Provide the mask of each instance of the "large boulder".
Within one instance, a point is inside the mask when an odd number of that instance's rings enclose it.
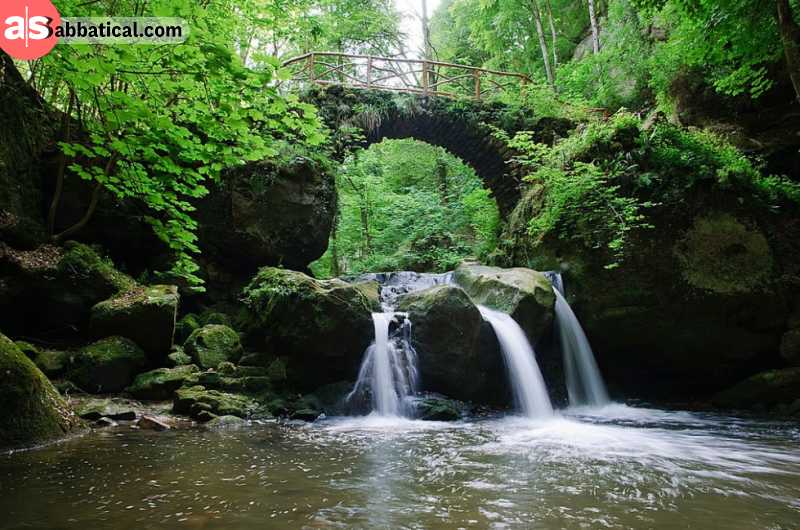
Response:
[[[108,337],[87,346],[78,351],[74,358],[70,369],[65,377],[82,389],[91,393],[110,393],[122,391],[133,382],[135,377],[146,368],[148,362],[145,353],[132,340],[122,337]]]
[[[222,362],[238,362],[242,354],[242,347],[239,336],[234,330],[225,325],[209,324],[192,332],[184,344],[185,351],[197,365],[204,369],[216,369]]]
[[[172,399],[175,391],[196,375],[199,370],[197,366],[193,365],[186,365],[173,368],[161,368],[140,374],[137,376],[132,385],[125,390],[135,398],[145,400],[167,400]]]
[[[543,273],[530,269],[520,267],[507,269],[485,266],[472,262],[464,262],[456,269],[453,276],[456,283],[466,291],[475,303],[510,314],[523,329],[531,342],[535,344],[545,333],[552,323],[555,300],[552,285]]]
[[[261,265],[279,265],[302,270],[324,253],[327,247],[335,209],[336,195],[333,175],[319,163],[304,157],[296,157],[287,162],[261,161],[234,168],[225,172],[221,186],[214,189],[197,206],[199,244],[206,259],[229,271],[252,273]]]
[[[726,390],[714,395],[713,402],[716,406],[727,408],[750,410],[759,410],[772,409],[781,405],[785,407],[792,405],[800,400],[800,368],[790,368],[766,371],[756,374]]]
[[[562,269],[568,298],[593,347],[601,370],[611,385],[626,395],[659,399],[711,395],[760,370],[783,365],[779,354],[781,339],[785,331],[792,286],[780,283],[799,276],[796,255],[800,255],[800,224],[788,221],[781,224],[778,216],[737,206],[737,199],[718,192],[712,199],[698,191],[699,196],[686,195],[682,203],[652,211],[653,230],[631,233],[626,258],[618,267],[608,267],[608,253],[593,251],[552,233],[527,251],[518,243],[518,259],[538,268]],[[711,200],[720,205],[715,211],[701,207]],[[792,339],[788,336],[783,350],[789,355]]]
[[[377,282],[348,283],[337,279],[321,281],[299,272],[269,267],[261,269],[244,290],[246,340],[253,350],[265,352],[264,363],[269,362],[279,355],[289,359],[289,377],[301,390],[309,391],[328,383],[355,378],[364,351],[373,340],[374,334],[371,312],[379,310]]]
[[[51,142],[60,120],[54,109],[48,109],[42,99],[21,76],[10,57],[0,50],[0,239],[20,248],[29,248],[44,241],[47,235],[44,220],[42,182],[40,156]]]
[[[427,391],[440,393],[460,400],[499,404],[507,401],[507,387],[502,358],[498,344],[488,324],[484,322],[479,311],[468,295],[461,288],[451,285],[441,285],[429,289],[413,292],[400,298],[398,302],[398,311],[407,312],[412,324],[412,344],[417,351],[422,388]]]
[[[91,307],[121,291],[125,291],[136,285],[133,279],[115,269],[111,262],[98,254],[91,246],[68,241],[63,247],[44,245],[30,251],[21,251],[13,249],[0,243],[0,325],[11,334],[22,336],[51,337],[76,336],[88,328]]]
[[[81,422],[49,381],[9,338],[0,334],[0,408],[3,412],[0,416],[0,450],[30,446],[59,438],[80,427]]]
[[[122,336],[132,340],[141,347],[153,362],[160,362],[169,354],[173,341],[179,297],[177,287],[172,285],[155,285],[151,286],[135,286],[93,306],[91,310],[90,331],[93,338],[101,338],[111,336]]]

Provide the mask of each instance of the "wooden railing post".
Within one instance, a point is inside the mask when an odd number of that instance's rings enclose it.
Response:
[[[481,100],[481,71],[477,69],[473,71],[474,81],[474,96],[476,100]]]
[[[312,53],[308,56],[308,61],[309,77],[312,83],[315,83],[316,79],[315,78],[315,55],[316,54]]]
[[[372,75],[373,57],[369,55],[367,65],[367,87],[368,89],[372,87]]]
[[[429,91],[428,66],[428,61],[423,59],[422,72],[423,95],[428,96]]]

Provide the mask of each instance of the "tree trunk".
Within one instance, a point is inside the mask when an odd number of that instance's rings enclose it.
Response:
[[[588,5],[590,20],[592,35],[593,52],[595,54],[599,53],[600,48],[599,31],[596,14],[595,8],[595,4],[594,0],[588,0]]]
[[[546,0],[546,6],[548,15],[549,23],[551,34],[552,45],[553,67],[554,71],[558,65],[557,42],[557,33],[555,25],[554,20],[552,9],[551,0]]]
[[[795,91],[796,98],[800,103],[800,27],[795,21],[793,17],[789,0],[777,0],[777,18],[789,75]]]
[[[542,54],[547,80],[551,87],[555,89],[555,85],[553,73],[551,68],[549,55],[543,29],[540,10],[538,0],[532,0],[531,5],[538,37]]]

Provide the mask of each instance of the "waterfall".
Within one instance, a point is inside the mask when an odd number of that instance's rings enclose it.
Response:
[[[417,364],[417,355],[411,344],[411,322],[406,313],[393,311],[397,300],[403,294],[450,282],[451,274],[423,274],[411,272],[393,272],[387,273],[365,274],[354,279],[358,281],[371,280],[381,284],[380,296],[383,312],[372,314],[375,336],[373,343],[365,351],[356,384],[346,398],[347,403],[356,406],[368,398],[373,412],[383,416],[412,416],[414,412],[413,398],[419,390],[419,376]]]
[[[565,298],[563,292],[563,283],[560,273],[548,273],[548,277],[551,281],[556,298],[555,315],[559,338],[564,357],[567,388],[571,405],[604,405],[610,402],[607,391],[588,340],[577,318]]]
[[[408,341],[410,330],[410,322],[403,313],[372,313],[376,340],[367,348],[360,370],[358,380],[353,389],[347,397],[347,401],[370,389],[372,410],[382,416],[398,416],[410,414],[411,405],[408,399],[416,393],[418,376],[416,365],[416,354]],[[401,327],[390,336],[391,324],[396,322],[402,321]]]
[[[513,318],[508,314],[479,305],[477,305],[483,317],[493,328],[498,339],[508,372],[516,407],[527,417],[534,418],[552,416],[553,410],[542,374],[537,364],[534,351],[523,331]]]

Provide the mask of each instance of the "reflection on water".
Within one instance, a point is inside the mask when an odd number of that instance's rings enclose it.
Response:
[[[597,409],[573,408],[552,419],[499,418],[453,424],[380,417],[334,419],[303,426],[269,424],[231,431],[179,431],[155,433],[125,429],[101,431],[46,448],[0,457],[0,528],[119,529],[177,528],[240,529],[289,528],[669,528],[783,529],[800,528],[800,432],[795,424],[757,421],[731,417],[610,405]]]

